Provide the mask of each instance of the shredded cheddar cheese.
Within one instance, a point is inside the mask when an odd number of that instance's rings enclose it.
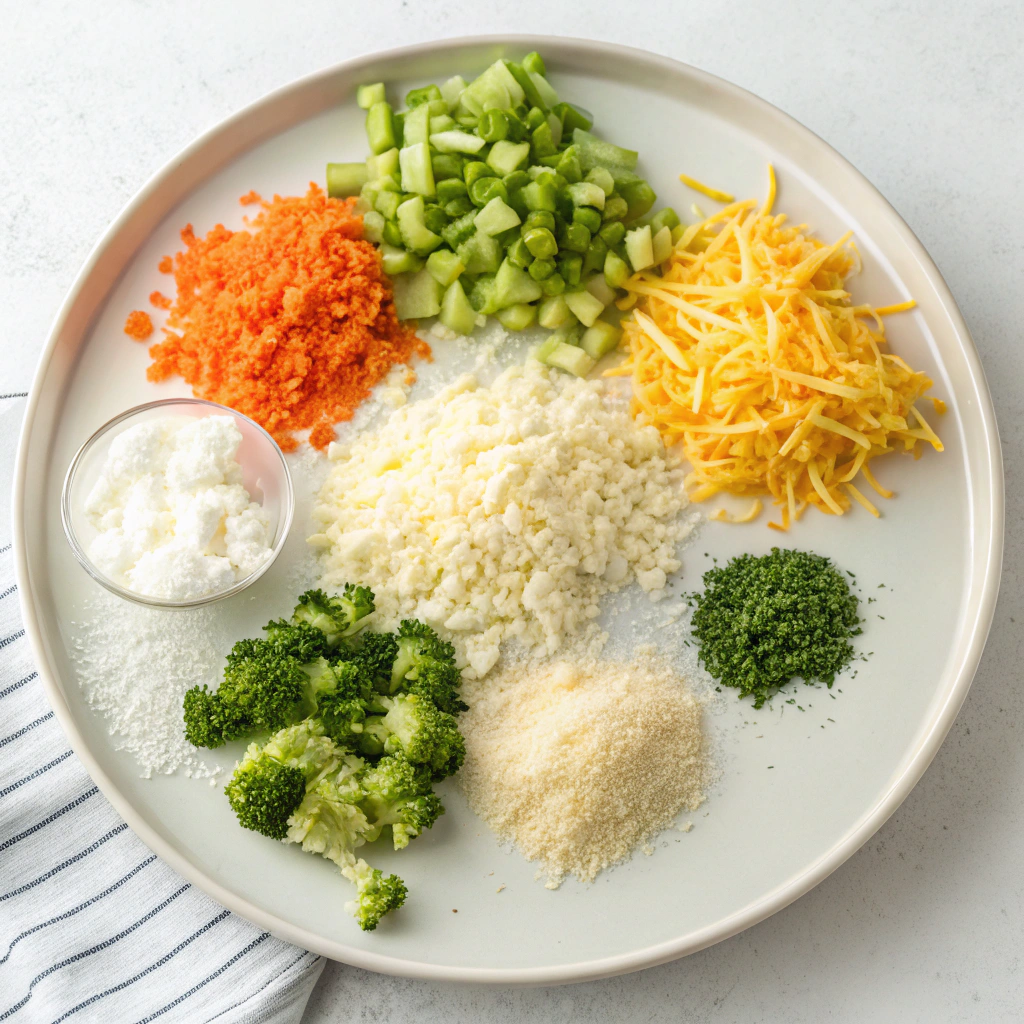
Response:
[[[878,308],[852,305],[844,280],[859,269],[859,258],[848,233],[830,246],[808,236],[806,226],[787,225],[785,216],[772,214],[776,183],[772,172],[768,198],[759,208],[756,199],[733,203],[683,232],[661,274],[644,270],[626,282],[627,295],[620,308],[636,308],[624,324],[624,339],[630,353],[624,364],[608,373],[633,376],[633,411],[655,425],[670,444],[679,443],[693,467],[686,480],[691,499],[699,502],[722,492],[752,497],[769,494],[781,509],[781,522],[769,525],[785,531],[810,504],[829,514],[843,514],[855,502],[877,517],[878,509],[853,482],[859,475],[878,496],[893,496],[875,480],[868,463],[895,449],[919,456],[925,443],[942,452],[942,443],[915,405],[933,382],[888,351],[881,316],[913,308],[913,301]],[[726,521],[751,521],[761,510],[757,501],[744,516],[714,515]],[[932,399],[938,413],[946,408],[940,400]]]

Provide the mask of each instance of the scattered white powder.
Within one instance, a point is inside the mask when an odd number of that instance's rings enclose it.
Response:
[[[102,472],[85,502],[85,513],[99,532],[89,547],[88,555],[99,570],[114,581],[139,594],[173,600],[188,600],[225,590],[254,572],[270,556],[268,516],[242,486],[242,471],[236,456],[242,437],[231,416],[210,416],[201,418],[165,417],[131,426],[112,440]]]
[[[202,763],[200,752],[185,740],[182,719],[182,700],[189,687],[205,683],[215,689],[220,680],[226,652],[232,643],[214,606],[182,610],[163,610],[136,605],[105,593],[89,600],[86,619],[75,623],[72,645],[78,677],[88,703],[104,713],[117,747],[133,754],[146,778],[183,769],[187,776],[214,777],[220,769]]]
[[[494,677],[464,685],[463,695],[471,709],[459,718],[467,749],[465,764],[457,777],[471,806],[503,840],[511,842],[548,877],[547,888],[556,888],[568,873],[591,882],[598,872],[627,858],[636,847],[652,853],[648,840],[673,824],[680,811],[694,811],[703,803],[712,775],[710,752],[702,727],[703,707],[684,682],[647,648],[629,662],[600,661],[505,664]]]
[[[548,370],[533,360],[503,372],[491,387],[480,387],[475,376],[465,375],[434,397],[399,408],[382,427],[329,450],[333,465],[313,515],[321,529],[309,542],[326,550],[323,583],[330,588],[354,580],[375,590],[379,623],[388,627],[401,617],[417,617],[452,637],[467,677],[484,676],[497,661],[501,642],[512,638],[549,654],[598,615],[600,597],[635,580],[655,599],[663,594],[667,576],[680,567],[675,548],[691,527],[678,514],[686,504],[680,470],[670,460],[655,428],[638,425],[604,382],[579,380]]]

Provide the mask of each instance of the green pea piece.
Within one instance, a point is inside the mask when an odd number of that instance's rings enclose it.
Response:
[[[467,189],[471,189],[474,184],[482,178],[494,177],[495,173],[492,168],[482,161],[472,161],[465,166],[463,174]]]
[[[566,283],[564,279],[560,274],[556,272],[543,279],[540,283],[543,292],[545,296],[556,296],[562,294],[566,289]]]
[[[528,272],[533,279],[537,281],[542,281],[555,273],[556,267],[556,263],[550,259],[536,259],[528,266]]]
[[[474,182],[469,191],[470,198],[477,207],[483,207],[496,197],[501,198],[503,202],[507,202],[509,197],[503,182],[497,178],[481,178]]]
[[[553,232],[556,227],[556,223],[554,215],[549,211],[540,210],[530,212],[527,217],[525,222],[524,229],[528,229],[536,227],[543,227]]]
[[[559,249],[553,233],[550,229],[544,227],[530,228],[523,235],[523,240],[531,255],[537,259],[545,259],[554,256]]]

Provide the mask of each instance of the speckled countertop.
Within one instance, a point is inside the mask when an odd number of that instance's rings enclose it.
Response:
[[[1007,544],[1002,593],[986,654],[961,716],[922,782],[871,842],[815,890],[781,913],[736,938],[672,964],[621,978],[560,989],[483,989],[399,980],[328,964],[303,1024],[361,1020],[378,1024],[672,1019],[715,1024],[760,1022],[1019,1021],[1024,1015],[1024,873],[1024,688],[1021,684],[1024,571],[1024,415],[1024,286],[1024,207],[1018,189],[1024,158],[1024,24],[1017,3],[871,0],[830,7],[801,0],[683,3],[679,0],[565,5],[522,0],[501,10],[464,0],[436,4],[401,2],[218,3],[97,0],[87,4],[43,0],[7,7],[3,16],[4,59],[0,71],[0,300],[3,310],[0,417],[20,417],[36,359],[58,305],[95,240],[139,185],[198,133],[275,86],[360,52],[450,35],[525,31],[588,36],[643,47],[686,61],[753,90],[806,124],[856,164],[899,210],[933,255],[959,302],[979,346],[999,413],[1007,472]]]

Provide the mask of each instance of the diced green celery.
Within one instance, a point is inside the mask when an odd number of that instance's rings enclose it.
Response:
[[[586,181],[567,185],[568,192],[575,206],[590,206],[602,211],[605,207],[606,197],[605,193],[599,185]]]
[[[402,203],[401,193],[389,191],[382,191],[378,193],[374,203],[374,209],[386,219],[391,220],[396,218],[398,207]]]
[[[574,288],[580,284],[582,272],[583,257],[578,253],[568,253],[560,255],[558,263],[559,274],[565,281],[568,287]]]
[[[439,235],[448,224],[451,218],[446,213],[442,207],[433,203],[431,203],[425,206],[424,218],[424,222],[428,229]]]
[[[627,201],[619,196],[613,196],[608,198],[602,215],[605,222],[618,222],[625,218],[629,211]]]
[[[546,112],[540,107],[534,107],[529,110],[525,122],[529,131],[532,132],[546,122]]]
[[[386,101],[386,95],[384,83],[362,84],[357,88],[356,97],[357,104],[361,109],[368,110],[376,103]]]
[[[442,236],[444,240],[451,248],[455,249],[468,239],[475,231],[474,223],[476,212],[475,207],[449,224],[442,231]]]
[[[556,272],[543,279],[541,283],[542,291],[545,296],[557,296],[565,292],[567,286],[564,278],[561,274]]]
[[[625,238],[626,252],[633,270],[637,272],[653,265],[654,261],[654,256],[651,230],[648,224],[628,232]]]
[[[432,84],[427,86],[413,89],[408,92],[405,99],[407,107],[411,109],[424,104],[428,104],[431,100],[441,98],[441,92],[437,85]]]
[[[392,108],[385,100],[373,104],[368,110],[366,118],[366,134],[372,154],[380,154],[396,146],[396,139]]]
[[[616,184],[621,196],[627,203],[627,211],[623,219],[628,222],[643,216],[649,211],[656,201],[656,194],[649,184],[642,179],[636,181]]]
[[[404,144],[404,128],[405,112],[393,112],[392,118],[392,122],[395,140],[394,145],[400,149]]]
[[[488,110],[481,115],[476,133],[488,143],[494,143],[507,138],[509,129],[509,121],[505,112],[497,110]]]
[[[402,148],[399,153],[401,177],[404,190],[426,196],[433,196],[436,191],[429,150],[427,142],[419,142]]]
[[[444,206],[444,210],[447,216],[451,219],[457,219],[472,211],[475,215],[476,207],[467,196],[462,196],[448,202]]]
[[[436,315],[441,309],[442,287],[426,269],[414,273],[400,275],[393,280],[395,308],[398,318],[403,320],[427,318]]]
[[[543,75],[536,72],[537,71],[528,71],[529,76],[539,94],[545,108],[550,109],[556,106],[559,101],[558,94]]]
[[[379,213],[375,211],[368,211],[363,216],[363,236],[366,240],[379,245],[383,240],[383,232],[386,221],[384,217]]]
[[[542,363],[547,364],[547,357],[562,343],[561,339],[553,334],[541,344],[530,350],[529,357],[534,359]]]
[[[506,107],[516,107],[524,101],[525,91],[508,68],[504,60],[498,60],[490,67],[486,73],[491,74],[496,81],[501,81],[511,98],[511,103]]]
[[[612,175],[606,168],[598,166],[592,168],[587,174],[585,180],[599,186],[607,197],[615,190],[615,180]]]
[[[556,147],[562,142],[563,129],[561,119],[555,114],[549,112],[547,116],[547,122],[551,131],[553,140]]]
[[[521,223],[518,214],[498,196],[492,199],[476,214],[475,223],[478,232],[493,236],[517,226]]]
[[[624,239],[626,232],[625,226],[620,222],[605,223],[600,229],[599,235],[608,246],[618,245]]]
[[[656,235],[661,228],[666,226],[671,229],[679,225],[680,220],[674,209],[670,207],[664,207],[653,216],[650,221],[652,232]]]
[[[679,223],[676,227],[672,228],[671,239],[674,246],[679,243],[686,231],[686,226]]]
[[[447,102],[440,96],[436,96],[427,103],[428,108],[432,119],[439,116],[451,114]]]
[[[557,155],[557,148],[550,125],[545,121],[533,130],[531,137],[531,152],[535,158]]]
[[[524,92],[524,102],[531,107],[543,107],[544,105],[540,95],[526,70],[520,64],[510,61],[506,61],[506,66]]]
[[[662,263],[669,258],[672,252],[671,227],[664,226],[653,235],[652,240],[652,247],[653,263],[658,264]]]
[[[532,255],[527,248],[521,236],[513,241],[506,251],[506,257],[515,265],[523,269],[527,269],[532,263],[534,259]]]
[[[465,273],[474,275],[479,274],[491,274],[497,271],[501,260],[501,247],[497,239],[479,232],[475,232],[456,248],[458,255],[465,267]]]
[[[463,263],[455,253],[446,249],[438,249],[430,254],[426,262],[426,268],[441,285],[447,287],[457,279],[464,269]]]
[[[511,331],[521,331],[531,326],[536,318],[537,307],[527,303],[517,303],[499,310],[495,314],[502,326]]]
[[[523,58],[521,63],[524,69],[529,73],[534,73],[542,75],[546,75],[546,69],[542,56],[536,51],[532,51]]]
[[[502,177],[503,183],[510,194],[522,188],[531,183],[531,180],[526,172],[522,170],[515,170]]]
[[[501,264],[494,278],[493,308],[485,311],[492,312],[510,305],[533,302],[540,298],[543,293],[540,285],[528,275],[528,273],[517,267],[506,258]]]
[[[334,198],[343,198],[359,194],[362,187],[368,180],[367,168],[365,162],[357,163],[327,163],[326,180],[328,196]]]
[[[541,326],[551,329],[558,328],[575,322],[575,317],[566,303],[564,295],[559,295],[546,298],[540,303],[538,311],[538,321]]]
[[[614,301],[616,296],[615,290],[608,285],[602,274],[597,274],[588,280],[585,285],[585,289],[606,307]]]
[[[463,198],[467,196],[468,190],[465,184],[462,180],[453,178],[437,182],[436,189],[439,202],[446,203],[454,199]]]
[[[461,105],[470,112],[478,116],[488,109],[504,110],[513,107],[521,101],[522,89],[502,63],[501,68],[505,75],[495,72],[495,65],[491,66],[466,87],[460,98]],[[520,98],[514,101],[508,86],[510,80]]]
[[[441,94],[447,105],[449,110],[453,110],[458,104],[460,95],[466,87],[466,82],[460,75],[456,75],[446,81],[440,88]]]
[[[514,143],[503,139],[494,143],[485,163],[499,176],[503,177],[512,173],[525,164],[530,154],[530,146],[529,142]]]
[[[621,328],[602,320],[598,320],[585,331],[580,342],[580,347],[595,361],[617,348],[622,334]]]
[[[579,147],[581,167],[587,173],[596,166],[621,168],[631,171],[635,170],[638,160],[638,153],[599,139],[584,129],[576,128],[573,133],[573,142]]]
[[[552,212],[556,210],[556,190],[552,185],[545,182],[534,181],[527,185],[522,188],[524,202],[530,210],[544,210]]]
[[[564,298],[569,308],[575,315],[580,322],[589,327],[593,324],[604,310],[605,304],[587,290],[568,291],[564,294]]]
[[[534,210],[528,214],[524,224],[524,231],[536,227],[543,227],[549,230],[554,231],[556,227],[556,221],[555,216],[552,212],[545,210]]]
[[[368,180],[374,180],[387,176],[396,177],[399,173],[399,151],[396,146],[380,154],[369,157],[366,162]]]
[[[461,179],[463,167],[463,158],[458,154],[443,154],[435,151],[431,155],[431,162],[436,182],[449,179]]]
[[[467,163],[464,169],[464,178],[467,189],[472,187],[474,183],[482,178],[495,176],[493,169],[488,166],[485,162],[477,160]]]
[[[441,114],[443,115],[431,116],[429,120],[429,132],[431,137],[444,131],[453,130],[457,128],[456,121],[447,114]]]
[[[564,342],[558,344],[546,357],[544,361],[547,365],[564,370],[578,377],[584,377],[594,368],[595,360],[581,348]]]
[[[395,247],[399,247],[403,245],[403,239],[397,222],[393,221],[386,221],[382,231],[382,241]]]
[[[475,135],[459,130],[454,129],[429,135],[429,142],[439,153],[459,153],[474,154],[480,151],[485,145],[484,140]]]
[[[566,102],[561,102],[554,107],[554,112],[562,119],[564,133],[569,134],[578,128],[587,131],[592,127],[593,121],[583,111]]]
[[[477,278],[473,285],[469,295],[469,300],[474,310],[486,316],[495,312],[498,307],[494,302],[495,286],[493,274],[484,274]]]
[[[555,169],[571,184],[582,180],[582,170],[580,166],[578,152],[575,146],[570,146],[560,154]]]
[[[438,247],[442,242],[442,238],[427,228],[424,219],[425,206],[422,196],[417,195],[402,203],[397,210],[397,220],[404,245],[415,252],[425,255]]]
[[[403,133],[404,143],[406,147],[428,142],[430,135],[430,115],[429,108],[425,105],[421,105],[407,112],[404,120]]]
[[[440,311],[440,321],[451,330],[461,335],[470,335],[476,326],[476,312],[467,298],[461,282],[455,279],[445,290]]]
[[[500,197],[504,203],[509,199],[508,192],[500,178],[493,177],[477,179],[469,189],[469,196],[473,203],[482,208],[496,197]]]
[[[604,267],[604,277],[609,286],[614,289],[622,288],[631,275],[629,264],[610,249],[605,258]]]
[[[537,281],[542,281],[556,271],[557,267],[555,261],[548,259],[534,259],[526,269],[531,277]]]
[[[382,265],[386,274],[393,276],[399,274],[419,271],[423,266],[423,259],[415,254],[404,249],[383,242],[381,246]]]

